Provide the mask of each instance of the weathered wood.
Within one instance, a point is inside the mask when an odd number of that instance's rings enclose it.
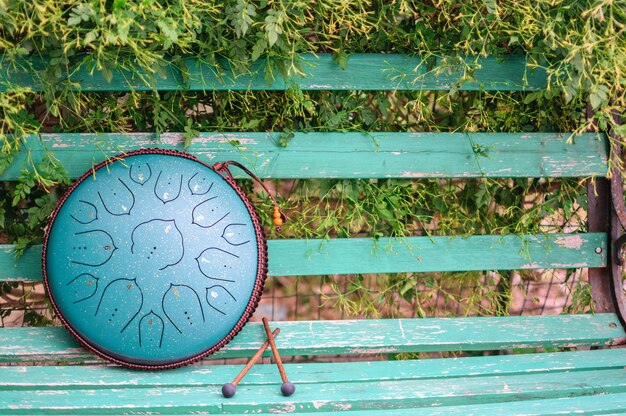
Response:
[[[285,399],[278,391],[279,383],[272,385],[240,385],[236,396],[225,401],[219,392],[220,385],[208,385],[200,387],[147,388],[137,387],[121,389],[107,389],[14,391],[0,398],[0,413],[22,413],[33,414],[34,409],[48,413],[93,413],[110,414],[122,411],[168,413],[178,413],[198,411],[226,413],[241,413],[310,411],[391,409],[400,407],[445,406],[508,402],[514,400],[531,400],[606,394],[626,393],[626,373],[620,369],[529,374],[510,376],[496,376],[464,377],[425,381],[419,380],[401,380],[368,382],[352,381],[343,383],[323,382],[298,384],[298,393]]]
[[[105,134],[62,133],[28,137],[12,165],[0,175],[0,180],[17,180],[22,169],[39,162],[49,150],[72,178],[77,178],[97,164],[120,153],[147,147],[155,147],[188,151],[209,164],[227,160],[235,160],[244,164],[262,178],[392,178],[561,177],[605,176],[608,170],[607,136],[589,133],[578,136],[568,143],[569,135],[564,133],[351,133],[321,133],[296,133],[286,147],[279,147],[280,133],[201,133],[186,150],[183,146],[183,135],[178,133],[165,133],[158,137],[153,133]],[[236,175],[240,173],[237,169],[232,169]]]
[[[361,273],[430,272],[558,268],[597,267],[606,261],[605,235],[601,234],[548,234],[546,235],[510,236],[431,237],[411,237],[404,239],[383,238],[376,240],[351,238],[347,239],[313,240],[294,242],[290,240],[272,240],[268,246],[270,251],[269,269],[272,275],[342,274]]]
[[[256,365],[239,386],[237,397],[225,400],[220,393],[221,385],[235,376],[241,365],[197,365],[165,372],[138,372],[108,365],[80,346],[64,327],[0,328],[0,364],[16,363],[20,366],[0,365],[0,414],[239,413],[314,412],[325,414],[342,409],[365,415],[511,414],[604,413],[626,412],[626,349],[586,350],[591,347],[626,343],[626,333],[614,313],[590,315],[563,315],[555,316],[278,322],[271,325],[281,327],[279,346],[282,357],[330,355],[370,356],[412,352],[478,351],[583,347],[582,351],[485,356],[454,359],[287,364],[287,375],[299,386],[296,395],[286,398],[279,394],[280,376],[273,365]],[[229,160],[242,162],[262,178],[364,179],[379,178],[533,178],[606,176],[608,169],[608,141],[605,135],[585,134],[568,140],[567,133],[321,133],[296,133],[286,148],[278,145],[281,133],[201,133],[186,150],[208,163]],[[292,240],[269,240],[269,268],[272,275],[299,276],[337,274],[604,267],[607,263],[607,234],[594,233],[515,236],[425,237],[368,239]],[[159,90],[284,90],[292,87],[307,90],[537,90],[547,86],[545,70],[531,70],[524,56],[466,57],[464,63],[472,66],[474,78],[465,80],[460,60],[447,68],[440,58],[429,67],[418,56],[352,54],[344,71],[326,54],[300,56],[306,76],[292,74],[268,84],[258,63],[250,73],[236,76],[222,61],[219,67],[190,57],[164,67],[165,78],[153,77]],[[21,169],[41,160],[49,149],[74,179],[113,154],[148,146],[183,150],[181,133],[101,134],[62,133],[27,137],[12,166],[0,174],[0,181],[17,181]],[[90,67],[72,68],[72,83],[59,79],[58,88],[86,91],[151,90],[129,68],[115,70],[111,84]],[[0,245],[0,281],[41,282],[41,247],[32,247],[16,263],[12,245]],[[8,66],[0,54],[0,92],[19,85],[42,89],[37,77],[47,62],[36,57],[21,61],[26,70]],[[250,357],[266,338],[260,323],[251,323],[213,359]],[[84,365],[62,366],[55,363]]]
[[[227,412],[241,412],[251,408],[269,412],[289,411],[344,410],[430,406],[436,405],[441,406],[463,405],[475,403],[491,403],[533,399],[566,397],[607,393],[626,393],[626,372],[618,370],[602,371],[576,372],[566,374],[554,373],[508,377],[475,377],[428,381],[396,381],[373,383],[324,383],[299,386],[298,395],[292,396],[292,401],[287,401],[277,395],[261,391],[254,386],[240,391],[239,396],[242,403],[232,402],[224,402],[223,409]],[[319,400],[322,388],[324,400]]]
[[[295,356],[349,354],[370,354],[416,352],[502,350],[522,348],[543,348],[611,345],[623,341],[626,335],[615,314],[599,314],[595,315],[569,315],[530,317],[505,317],[405,319],[321,321],[297,321],[272,323],[272,327],[281,327],[279,348],[282,356]],[[34,328],[4,328],[0,333],[0,362],[80,361],[88,357],[93,359],[93,355],[87,354],[63,327],[38,327]],[[250,323],[226,347],[215,354],[214,358],[248,357],[255,352],[264,341],[264,331],[260,323]]]
[[[587,226],[589,231],[596,232],[603,232],[607,233],[607,239],[611,232],[611,220],[612,202],[610,196],[610,187],[609,180],[604,178],[598,178],[593,181],[588,181],[587,186],[588,203],[587,204]],[[607,264],[605,267],[589,269],[588,274],[589,283],[596,310],[598,312],[615,312],[615,307],[611,289],[612,283],[612,264]]]
[[[298,384],[325,382],[343,383],[352,381],[369,382],[385,380],[420,380],[443,379],[454,377],[473,377],[494,375],[505,376],[554,372],[601,370],[623,368],[626,364],[626,349],[605,349],[607,350],[469,357],[448,360],[444,359],[432,359],[389,361],[339,362],[330,363],[284,364],[291,381]],[[101,389],[146,387],[175,388],[183,386],[198,387],[209,385],[220,385],[236,376],[243,365],[194,365],[163,372],[140,372],[119,367],[91,366],[10,366],[0,367],[0,391],[61,389]],[[256,364],[246,375],[240,385],[256,385],[275,384],[280,381],[274,364]]]
[[[611,394],[602,393],[585,396],[563,397],[555,399],[523,400],[483,404],[475,404],[455,406],[442,406],[438,403],[434,403],[430,406],[415,408],[406,408],[366,410],[352,411],[348,415],[369,416],[441,416],[456,415],[525,416],[531,415],[538,416],[554,416],[567,414],[586,415],[597,415],[601,414],[620,415],[626,414],[626,394],[622,393]],[[336,416],[337,412],[316,412],[315,416]],[[258,413],[262,416],[270,415],[268,413]]]
[[[297,276],[337,274],[466,271],[528,269],[601,267],[606,264],[606,236],[602,233],[583,233],[579,234],[554,234],[521,236],[511,235],[503,236],[485,235],[465,237],[409,237],[400,239],[382,238],[377,240],[362,238],[294,240],[286,239],[268,241],[269,259],[269,274],[276,276]],[[28,250],[23,256],[16,260],[13,251],[14,245],[0,245],[0,280],[16,280],[41,281],[41,246],[36,246]]]
[[[71,79],[58,80],[59,87],[85,91],[174,90],[283,90],[296,87],[305,90],[496,90],[504,91],[539,90],[547,86],[547,74],[542,68],[532,69],[524,56],[481,57],[467,56],[454,63],[445,62],[438,58],[431,69],[421,57],[396,54],[352,54],[344,71],[334,62],[330,54],[311,55],[305,54],[299,56],[304,76],[292,71],[285,79],[279,75],[269,85],[262,70],[266,62],[253,64],[249,74],[236,74],[224,60],[214,65],[197,58],[188,57],[174,63],[164,65],[161,71],[164,77],[141,70],[135,71],[118,67],[114,71],[110,84],[96,68],[70,66]],[[0,54],[0,92],[15,87],[26,87],[39,92],[43,85],[39,77],[46,66],[46,58],[34,57],[18,61],[15,67],[5,62]],[[464,70],[471,67],[472,77]],[[149,86],[141,77],[148,79]]]
[[[15,245],[5,244],[0,244],[0,281],[17,281],[38,282],[42,282],[42,246],[35,246],[26,250],[24,254],[16,258],[14,251]]]

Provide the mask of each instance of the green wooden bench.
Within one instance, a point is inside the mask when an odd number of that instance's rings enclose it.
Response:
[[[626,341],[622,318],[626,312],[619,268],[612,259],[612,242],[621,234],[608,180],[609,142],[607,134],[582,134],[569,144],[568,133],[296,133],[286,148],[276,144],[279,133],[203,133],[186,150],[211,163],[233,159],[248,165],[260,178],[502,178],[597,177],[589,192],[589,233],[570,234],[444,237],[415,236],[404,239],[382,238],[376,241],[361,238],[321,240],[269,240],[269,275],[305,279],[311,276],[334,274],[588,268],[596,305],[596,314],[574,315],[271,322],[282,330],[276,341],[282,357],[365,355],[371,360],[343,362],[297,362],[286,365],[287,373],[298,389],[292,397],[280,395],[280,379],[274,364],[257,364],[239,386],[237,395],[227,400],[221,395],[221,386],[235,376],[243,365],[204,363],[162,372],[144,372],[109,366],[79,345],[63,327],[0,327],[0,414],[146,414],[328,412],[345,411],[372,415],[626,413],[626,349],[614,347]],[[268,86],[261,75],[216,77],[212,67],[187,58],[188,77],[182,77],[172,65],[165,79],[157,79],[157,89],[284,89],[296,82],[302,90],[435,90],[439,89],[534,90],[545,88],[546,76],[539,70],[530,72],[523,57],[481,58],[473,79],[459,83],[462,72],[427,70],[418,58],[398,55],[352,55],[343,71],[327,55],[302,57],[308,62],[306,78],[280,79]],[[62,133],[28,137],[12,165],[0,176],[3,181],[16,180],[23,165],[51,150],[74,179],[103,158],[102,143],[113,153],[149,146],[182,149],[182,134],[108,134]],[[41,247],[32,247],[16,263],[11,244],[0,246],[0,281],[40,282]],[[97,72],[91,75],[83,69],[72,78],[88,91],[147,89],[129,73],[118,71],[109,84]],[[264,341],[263,325],[252,322],[214,358],[250,357]],[[394,360],[383,360],[403,352],[458,352],[490,352],[457,358]],[[36,88],[40,86],[30,73],[12,77],[11,82]],[[531,354],[505,354],[520,349],[537,349]],[[489,149],[489,157],[478,157],[476,147]]]

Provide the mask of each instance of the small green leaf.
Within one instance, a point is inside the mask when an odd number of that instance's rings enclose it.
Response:
[[[480,208],[489,204],[491,200],[491,196],[490,194],[486,183],[482,183],[479,187],[474,196],[474,200],[477,208]]]
[[[400,294],[404,297],[409,291],[413,289],[414,285],[412,281],[408,280],[409,281],[406,281],[404,285],[400,291]]]
[[[394,217],[392,213],[386,207],[377,206],[376,209],[377,212],[383,220],[389,221],[393,221]]]
[[[524,98],[524,104],[529,104],[535,101],[540,97],[542,96],[541,92],[537,91],[539,92],[533,92],[526,94],[526,96]]]
[[[257,61],[260,57],[265,51],[268,45],[266,40],[262,38],[258,39],[254,46],[253,45],[251,57],[252,61]]]
[[[272,30],[272,31],[265,32],[267,33],[267,34],[269,46],[271,47],[277,42],[278,38],[278,33]]]
[[[259,126],[262,120],[258,119],[252,119],[244,124],[242,127],[247,130],[253,130]]]
[[[82,20],[80,16],[73,14],[69,16],[68,22],[68,26],[75,26],[81,23]]]
[[[615,126],[614,129],[615,133],[620,136],[625,137],[626,137],[626,124],[621,124],[623,125]]]
[[[103,66],[101,70],[100,71],[105,80],[109,83],[111,83],[113,78],[113,73],[109,67]]]
[[[590,104],[593,109],[597,109],[599,108],[602,101],[601,97],[596,93],[594,92],[589,95]]]
[[[491,14],[497,15],[498,13],[496,0],[482,0],[482,2],[485,6],[486,7],[488,12]]]
[[[97,33],[95,29],[90,31],[85,35],[83,42],[84,46],[85,45],[91,44],[96,38],[97,37]]]
[[[193,139],[198,137],[200,133],[200,131],[196,129],[193,128],[193,119],[189,118],[187,118],[186,125],[184,128],[184,147],[185,149],[189,147],[192,143]]]
[[[278,142],[277,142],[280,147],[287,147],[289,143],[295,136],[296,135],[292,132],[282,132],[279,137]]]
[[[317,188],[319,192],[319,198],[323,198],[328,195],[331,190],[332,190],[336,183],[336,180],[319,180]]]
[[[345,51],[340,51],[333,53],[332,58],[335,63],[343,70],[345,70],[347,66],[348,60],[348,56]]]

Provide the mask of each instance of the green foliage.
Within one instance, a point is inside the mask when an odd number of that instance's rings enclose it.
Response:
[[[16,255],[21,255],[28,246],[43,242],[44,227],[48,220],[49,216],[57,204],[59,190],[56,185],[70,184],[64,169],[55,162],[49,154],[39,163],[31,165],[31,169],[24,169],[16,184],[6,183],[0,183],[3,191],[0,195],[0,229],[5,235],[7,240],[16,244]]]
[[[186,146],[202,131],[281,131],[277,145],[288,146],[293,131],[584,131],[590,124],[584,113],[589,104],[601,130],[614,126],[612,111],[624,116],[626,75],[626,0],[513,0],[359,1],[230,0],[222,1],[190,0],[174,2],[159,0],[127,1],[0,0],[0,114],[1,172],[10,165],[25,136],[42,132],[124,132],[128,131],[183,132]],[[586,206],[584,189],[573,181],[505,180],[385,180],[355,181],[339,180],[286,182],[283,204],[291,219],[286,232],[290,238],[365,235],[374,237],[425,234],[521,233],[584,229],[580,208]],[[344,91],[306,92],[294,86],[286,91],[166,92],[153,90],[154,83],[166,76],[166,63],[179,65],[185,82],[184,56],[196,56],[215,66],[215,72],[225,77],[257,70],[259,64],[268,83],[287,74],[305,71],[297,54],[331,52],[338,67],[345,68],[354,52],[418,53],[431,62],[436,58],[456,68],[459,55],[526,54],[532,66],[545,68],[550,78],[549,88],[535,92],[382,92]],[[40,241],[47,216],[68,179],[50,151],[42,163],[30,160],[16,183],[0,183],[0,234],[21,249]],[[371,294],[356,276],[344,306],[353,312],[372,312],[366,297],[418,299],[428,276],[385,277],[379,294]],[[122,93],[81,91],[74,70],[79,66],[111,83],[116,68],[125,68],[129,77],[151,90]],[[25,73],[32,73],[43,91],[37,94],[10,81]],[[488,158],[491,149],[474,145],[475,158]],[[491,312],[506,313],[502,299],[493,298]],[[482,274],[468,274],[462,278],[479,283]],[[432,286],[445,291],[445,275]],[[470,65],[462,69],[470,79],[474,68]],[[269,206],[269,200],[258,194],[259,204]]]

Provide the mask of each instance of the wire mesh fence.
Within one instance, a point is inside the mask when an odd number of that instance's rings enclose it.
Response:
[[[290,279],[277,277],[268,278],[266,289],[256,314],[260,316],[269,316],[274,320],[313,320],[344,319],[368,317],[417,317],[519,315],[537,315],[586,312],[592,308],[586,269],[556,269],[552,270],[527,272],[511,271],[503,275],[493,272],[472,273],[469,280],[467,274],[388,276],[320,276]],[[396,285],[388,282],[395,278],[402,284]],[[408,291],[406,281],[414,284]]]
[[[327,320],[369,317],[422,317],[500,315],[538,315],[589,311],[591,302],[586,269],[553,269],[555,270],[429,274],[305,276],[307,277],[269,277],[266,282],[265,290],[253,320],[259,320],[263,315],[275,321],[294,320]],[[7,327],[58,324],[41,283],[15,282],[0,283],[0,326]]]

